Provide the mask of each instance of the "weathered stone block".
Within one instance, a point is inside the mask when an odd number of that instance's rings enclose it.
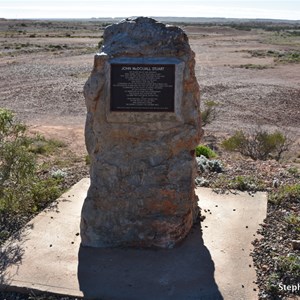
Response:
[[[197,199],[194,192],[194,180],[196,172],[194,149],[198,144],[202,133],[201,127],[199,103],[199,88],[194,72],[194,54],[190,48],[186,34],[178,27],[164,25],[152,19],[140,17],[136,19],[128,19],[106,28],[101,53],[95,55],[94,68],[84,88],[87,110],[85,135],[87,149],[91,159],[91,184],[82,209],[81,230],[82,244],[86,246],[101,247],[125,246],[158,247],[168,248],[173,246],[187,235],[198,213]],[[164,66],[174,66],[174,81],[164,79],[168,74],[161,71]],[[112,65],[118,64],[117,71],[117,79],[111,80]],[[114,96],[115,101],[120,102],[111,106],[111,94],[119,89],[121,96]],[[169,102],[174,100],[174,108],[163,105],[165,91]]]

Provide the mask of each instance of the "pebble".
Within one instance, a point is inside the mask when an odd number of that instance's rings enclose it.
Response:
[[[291,244],[293,250],[300,250],[300,240],[293,240],[292,239]]]

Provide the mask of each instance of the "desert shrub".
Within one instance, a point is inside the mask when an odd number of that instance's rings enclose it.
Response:
[[[252,64],[248,63],[250,64],[243,64],[239,66],[241,68],[250,69],[263,70],[269,68],[269,66],[268,65]]]
[[[199,145],[195,148],[196,156],[199,157],[202,155],[205,156],[205,157],[211,159],[209,158],[213,158],[217,157],[217,154],[211,149],[207,146],[203,145]]]
[[[220,173],[224,171],[221,161],[217,160],[211,160],[202,155],[200,157],[196,157],[196,160],[198,168],[199,173],[209,172],[213,172]]]
[[[289,232],[295,232],[296,235],[299,235],[300,233],[300,216],[298,214],[292,213],[288,213],[284,218],[285,223],[287,224],[287,229],[288,227]]]
[[[29,143],[28,139],[25,135],[26,127],[20,123],[14,122],[13,118],[13,114],[8,110],[0,109],[0,178],[0,185],[4,185],[8,181],[18,183],[26,178],[26,176],[32,173],[34,169],[33,156],[27,151],[27,147]],[[2,188],[0,191],[0,197],[3,192]]]
[[[205,101],[204,105],[205,105],[203,110],[201,112],[202,125],[203,127],[211,123],[214,119],[215,121],[216,115],[216,109],[217,103],[213,101],[208,101],[210,100],[206,101]]]
[[[279,51],[267,50],[269,51],[263,50],[248,50],[250,51],[246,51],[253,57],[273,57],[275,63],[299,63],[300,61],[300,52],[296,50],[289,50]],[[266,65],[247,64],[245,65],[241,65],[239,66],[248,69],[264,69],[269,67]]]
[[[271,294],[277,294],[279,292],[279,288],[280,278],[278,274],[274,272],[275,273],[271,273],[267,278],[266,286],[266,290]]]
[[[288,173],[292,175],[296,178],[300,177],[300,172],[298,168],[296,167],[291,167],[287,170],[288,172]]]
[[[278,260],[277,261],[277,272],[282,276],[280,277],[289,278],[291,279],[289,280],[293,282],[288,282],[288,284],[296,284],[299,282],[300,278],[300,256],[296,254],[290,253],[289,255],[285,256],[279,256]]]
[[[269,202],[270,202],[274,204],[291,203],[300,203],[300,184],[296,184],[292,185],[286,185],[280,186],[278,190],[269,193],[268,198]]]
[[[269,294],[269,298],[264,299],[300,299],[295,295],[300,295],[300,291],[298,289],[298,285],[300,278],[300,260],[298,255],[292,253],[287,256],[280,256],[276,258],[277,265],[276,272],[271,273],[267,278],[266,290]],[[282,289],[282,285],[288,285],[292,289],[286,290]]]
[[[52,177],[52,178],[57,179],[62,179],[66,177],[67,175],[68,174],[64,171],[60,169],[56,169],[58,170],[54,170],[51,172],[50,173]]]
[[[300,52],[294,51],[286,51],[288,52],[281,53],[280,52],[274,60],[274,61],[278,63],[299,63],[300,61]]]
[[[247,175],[243,176],[236,176],[232,178],[227,178],[226,176],[222,176],[220,177],[216,180],[215,181],[212,186],[214,189],[223,191],[230,190],[248,191],[249,192],[263,191],[265,189],[265,185],[262,181],[257,178],[253,176],[250,176]]]
[[[19,224],[18,219],[21,220],[30,215],[43,208],[53,200],[58,197],[61,192],[58,179],[45,177],[41,178],[37,175],[37,164],[35,154],[30,151],[32,139],[26,135],[26,126],[16,121],[12,113],[5,109],[0,109],[0,245],[3,236],[7,237],[8,233],[16,230],[15,225],[11,228],[11,224]]]
[[[247,134],[241,130],[236,132],[233,136],[223,141],[222,145],[225,150],[232,151],[237,151],[246,156],[251,158],[255,160],[266,160],[272,158],[279,160],[284,152],[287,151],[291,143],[285,135],[278,131],[270,133],[264,130],[257,130],[253,133]]]
[[[228,183],[230,189],[236,189],[242,191],[254,191],[261,190],[262,188],[262,184],[259,180],[254,177],[250,176],[235,176],[230,182],[229,180],[229,185]]]
[[[38,134],[34,137],[30,138],[30,144],[28,148],[29,151],[35,154],[49,154],[54,152],[57,148],[61,148],[66,147],[66,144],[63,142],[59,140],[53,139],[47,139],[43,136],[39,134]]]

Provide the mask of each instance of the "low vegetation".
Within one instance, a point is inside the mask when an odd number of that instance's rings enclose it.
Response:
[[[220,177],[212,183],[212,188],[218,191],[235,190],[252,192],[263,191],[267,188],[263,181],[258,178],[254,176],[244,175],[239,175],[237,176],[232,177],[234,178],[229,178],[225,176]]]
[[[5,41],[2,45],[4,51],[2,52],[0,56],[10,56],[12,57],[23,54],[36,53],[46,52],[50,52],[54,54],[58,54],[67,52],[70,54],[74,53],[78,54],[78,52],[82,54],[97,52],[98,48],[95,40],[95,45],[87,47],[86,45],[69,45],[64,43],[58,44],[46,44],[28,43],[30,42],[22,43],[7,43]],[[0,48],[1,51],[1,45]]]
[[[54,55],[63,54],[74,55],[90,53],[95,53],[99,48],[99,40],[101,40],[103,29],[108,23],[107,22],[95,21],[56,21],[52,22],[46,21],[37,21],[25,20],[21,22],[15,21],[0,21],[0,37],[2,40],[0,47],[0,57],[15,57],[20,55],[24,55],[32,53],[51,53]],[[78,41],[78,38],[85,39],[86,42]]]
[[[224,171],[224,169],[221,161],[219,160],[213,159],[209,159],[206,157],[202,155],[200,157],[196,157],[197,167],[198,165],[198,170],[199,174],[203,175],[205,173],[212,173],[210,172],[220,173]],[[201,186],[202,185],[198,182],[195,183]]]
[[[202,155],[209,159],[217,157],[217,154],[211,149],[207,146],[203,145],[199,145],[195,148],[196,156],[199,157]]]
[[[57,148],[61,148],[66,147],[66,144],[62,141],[54,139],[47,139],[43,136],[39,134],[38,133],[35,137],[30,139],[30,145],[28,146],[28,150],[33,153],[36,154],[49,154],[54,152]]]
[[[258,191],[268,191],[268,205],[267,216],[258,232],[262,237],[253,240],[254,249],[252,253],[253,260],[257,275],[257,283],[259,287],[259,295],[258,299],[297,299],[300,294],[298,287],[300,280],[300,262],[299,258],[300,228],[300,198],[299,169],[295,166],[290,166],[283,171],[281,168],[284,164],[274,160],[264,161],[257,158],[253,159],[248,159],[236,154],[231,154],[230,159],[227,153],[221,153],[219,160],[209,159],[202,155],[197,157],[198,171],[198,176],[195,181],[196,185],[213,188],[217,193],[224,193],[242,191],[252,194]],[[269,140],[281,141],[282,134],[274,133],[267,133],[262,137],[268,141],[266,145],[274,143]],[[229,144],[239,142],[240,135],[234,135],[235,139],[231,139]],[[272,158],[266,154],[262,158]],[[245,133],[241,138],[245,140]],[[216,166],[223,166],[217,169]]]
[[[236,131],[234,135],[227,139],[223,141],[222,145],[225,150],[232,151],[237,151],[246,156],[251,158],[255,160],[266,160],[272,158],[278,160],[282,157],[282,154],[288,150],[291,142],[282,132],[276,131],[271,133],[261,129],[258,129],[250,133],[246,133],[242,130]]]
[[[299,63],[300,61],[300,51],[298,50],[284,50],[280,51],[270,50],[247,50],[248,53],[253,57],[265,58],[266,57],[273,57],[275,63]]]
[[[278,33],[282,32],[290,34],[294,34],[298,35],[300,31],[300,27],[299,24],[294,24],[292,23],[288,24],[284,24],[269,22],[268,21],[264,22],[256,22],[251,21],[247,22],[233,23],[227,25],[238,30],[248,31],[260,29],[266,31],[274,32]]]
[[[291,205],[292,203],[296,203],[300,202],[300,184],[297,184],[293,185],[284,185],[279,187],[278,190],[274,191],[269,194],[269,202],[276,205],[280,205],[284,204],[287,205]]]
[[[63,143],[53,140],[48,141],[44,138],[40,136],[30,137],[27,134],[27,127],[15,120],[13,113],[5,109],[0,109],[0,244],[23,224],[33,215],[48,205],[61,194],[62,190],[60,183],[62,177],[56,176],[52,176],[50,172],[46,177],[41,171],[37,162],[37,154],[48,154],[54,152],[56,148],[63,147]]]
[[[217,103],[214,101],[208,100],[204,102],[204,107],[201,113],[202,126],[204,127],[209,124],[215,120],[217,115],[216,110]]]
[[[258,70],[262,70],[267,69],[272,67],[268,65],[252,64],[248,63],[250,64],[243,64],[238,66],[239,68],[252,69]]]

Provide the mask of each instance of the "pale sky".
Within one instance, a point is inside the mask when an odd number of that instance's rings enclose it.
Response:
[[[0,18],[81,18],[104,17],[119,17],[142,16],[168,16],[191,17],[216,17],[239,18],[264,18],[277,19],[300,20],[300,0],[199,0],[153,0],[149,1],[139,0],[131,0],[127,1],[115,0],[48,0],[0,0]]]

